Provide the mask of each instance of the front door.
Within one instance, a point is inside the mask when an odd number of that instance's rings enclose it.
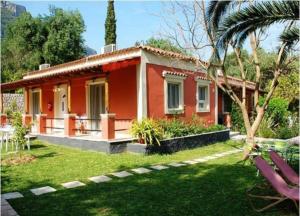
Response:
[[[104,84],[90,84],[89,87],[89,114],[91,130],[99,130],[100,126],[99,125],[100,123],[99,118],[100,120],[100,115],[101,113],[105,113],[105,89]]]
[[[67,91],[67,85],[60,85],[55,88],[55,114],[54,112],[55,119],[54,121],[55,127],[59,128],[63,128],[64,126],[64,122],[63,117],[64,119],[64,114],[67,114],[68,112],[68,103],[67,98],[68,100]]]

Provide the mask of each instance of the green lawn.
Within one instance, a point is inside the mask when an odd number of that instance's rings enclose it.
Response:
[[[204,163],[177,168],[172,168],[161,171],[154,171],[147,174],[131,176],[123,179],[115,178],[109,182],[98,184],[88,181],[88,177],[109,173],[120,170],[127,170],[131,168],[144,167],[154,164],[166,164],[171,162],[187,160],[209,155],[219,152],[230,150],[242,144],[230,141],[225,143],[220,143],[192,150],[183,151],[170,155],[155,155],[147,156],[127,153],[112,155],[89,151],[84,151],[43,143],[37,140],[32,147],[31,153],[35,156],[36,160],[28,164],[9,166],[2,166],[1,172],[2,176],[2,193],[18,191],[24,194],[25,198],[12,200],[9,201],[20,215],[108,215],[235,215],[261,215],[254,212],[245,196],[245,191],[257,181],[256,172],[254,166],[237,163],[241,158],[241,154],[237,154]],[[281,205],[265,213],[264,215],[297,215],[291,202],[286,201]],[[53,193],[42,195],[38,197],[32,195],[29,189],[47,185],[55,188],[59,191]],[[83,187],[72,189],[64,189],[60,184],[64,182],[78,180],[88,184]],[[9,156],[3,154],[2,160]]]

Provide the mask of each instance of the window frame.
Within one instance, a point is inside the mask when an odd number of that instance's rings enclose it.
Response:
[[[195,80],[197,84],[196,85],[196,112],[199,113],[203,113],[210,112],[210,85],[211,81],[207,80],[204,80],[197,78]],[[199,87],[206,87],[207,89],[207,94],[206,92],[207,97],[205,101],[207,101],[203,105],[207,107],[204,109],[199,107]]]
[[[170,74],[166,71],[163,72],[164,82],[164,108],[165,114],[180,114],[184,113],[184,80],[186,79],[186,75],[176,75]],[[168,105],[168,83],[175,84],[179,84],[179,107],[177,108],[169,108]]]

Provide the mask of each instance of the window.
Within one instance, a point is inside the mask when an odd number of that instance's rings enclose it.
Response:
[[[180,97],[179,99],[180,84],[178,83],[170,83],[166,84],[168,85],[168,109],[177,109],[181,108],[179,107],[180,103],[179,104]]]
[[[200,80],[202,81],[197,81],[197,94],[196,92],[197,98],[197,103],[196,108],[197,112],[208,112],[210,111],[210,107],[209,90],[209,81],[208,81]]]
[[[184,112],[184,101],[183,97],[184,93],[183,91],[184,87],[184,80],[186,77],[186,75],[179,73],[177,73],[181,75],[175,75],[170,72],[165,71],[163,72],[163,76],[165,79],[164,84],[164,88],[165,108],[165,113],[168,114],[179,114]]]

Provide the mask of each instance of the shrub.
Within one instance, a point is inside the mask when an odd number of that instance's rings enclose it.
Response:
[[[288,104],[289,104],[287,100],[280,98],[272,98],[270,101],[265,113],[266,117],[271,118],[273,121],[273,125],[271,126],[275,126],[279,124],[285,123],[287,122],[287,118],[289,114],[288,108]]]
[[[168,138],[179,137],[187,135],[188,131],[183,121],[177,120],[179,119],[175,119],[169,120],[165,119],[163,120],[159,120],[158,122],[160,126],[161,126],[163,130],[164,138]]]
[[[18,148],[22,145],[24,145],[26,141],[25,138],[25,136],[27,132],[27,128],[22,125],[22,114],[19,112],[14,112],[12,115],[12,124],[15,130],[13,135],[12,140],[14,143],[18,144]]]
[[[137,121],[133,122],[133,123],[130,131],[132,135],[136,137],[148,145],[160,145],[160,140],[162,139],[163,135],[163,131],[161,127],[155,120],[151,119],[144,119],[140,122]]]
[[[261,123],[257,132],[259,136],[259,137],[270,138],[275,138],[276,134],[271,128],[273,127],[271,127],[273,123],[272,119],[267,117],[266,115],[261,122]]]
[[[135,121],[131,128],[131,134],[139,139],[144,141],[146,145],[147,144],[160,144],[159,140],[164,139],[179,137],[190,135],[200,134],[206,132],[218,131],[225,129],[225,126],[219,125],[205,126],[201,119],[193,120],[189,122],[182,121],[174,118],[170,120],[166,119],[157,120],[149,119],[144,119],[140,122]]]
[[[242,133],[246,133],[246,128],[245,130],[244,122],[241,111],[240,110],[237,104],[236,103],[232,103],[231,117],[232,123],[232,130],[241,132]]]

